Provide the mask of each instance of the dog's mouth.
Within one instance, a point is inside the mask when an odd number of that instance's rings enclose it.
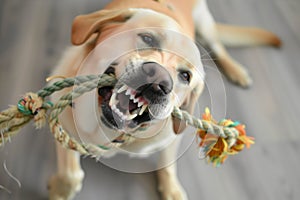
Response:
[[[173,86],[172,78],[168,72],[159,64],[152,62],[144,62],[138,66],[130,65],[125,69],[126,73],[119,77],[117,84],[113,87],[104,87],[98,89],[99,99],[99,105],[101,108],[103,114],[101,118],[102,122],[108,127],[120,130],[126,130],[135,128],[141,126],[144,128],[150,123],[146,123],[155,119],[164,119],[168,117],[170,113],[170,109],[172,106],[170,103],[170,96]],[[104,72],[107,74],[115,75],[115,68],[110,67]]]
[[[134,128],[146,122],[151,120],[151,116],[148,109],[148,102],[144,96],[143,98],[142,92],[134,89],[125,84],[118,88],[106,87],[98,88],[99,99],[100,105],[102,109],[103,116],[101,119],[108,127],[112,128],[123,129],[126,125],[130,128]]]

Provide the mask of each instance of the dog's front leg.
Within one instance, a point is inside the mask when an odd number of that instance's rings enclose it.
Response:
[[[48,184],[49,196],[49,200],[69,200],[73,198],[77,192],[81,190],[82,185],[82,181],[84,177],[84,173],[80,165],[80,156],[77,152],[63,148],[60,144],[56,144],[57,154],[57,165],[58,169],[57,174],[51,177]]]
[[[158,170],[158,178],[159,184],[158,188],[161,193],[162,197],[163,200],[187,200],[187,196],[185,191],[181,185],[178,179],[177,174],[176,164],[177,156],[177,149],[180,142],[181,136],[178,136],[168,147],[161,152],[160,158],[159,167],[164,166],[166,166]]]

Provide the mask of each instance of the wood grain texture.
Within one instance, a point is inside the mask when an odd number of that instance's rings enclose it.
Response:
[[[218,21],[234,24],[262,27],[277,33],[283,41],[283,46],[279,49],[264,47],[228,49],[232,56],[248,67],[255,84],[247,91],[232,85],[224,78],[224,85],[215,81],[219,76],[215,69],[210,67],[211,62],[207,61],[208,56],[203,55],[207,72],[207,89],[199,100],[200,110],[210,105],[218,119],[226,115],[247,123],[248,134],[256,137],[256,143],[251,149],[231,158],[220,168],[214,168],[197,158],[196,146],[194,142],[178,161],[179,177],[191,200],[205,199],[210,200],[225,199],[242,200],[297,200],[300,195],[300,178],[299,167],[300,163],[299,104],[300,69],[299,64],[300,40],[300,1],[294,0],[239,0],[210,0],[209,5],[213,14]],[[70,27],[72,20],[76,15],[101,9],[107,1],[87,0],[0,0],[0,110],[4,109],[10,104],[15,104],[21,95],[28,91],[36,91],[45,84],[45,79],[65,49],[70,43]],[[12,194],[0,189],[0,200],[36,200],[47,199],[46,183],[50,175],[54,173],[56,159],[53,139],[47,128],[37,132],[30,124],[11,143],[0,149],[0,184],[10,190]],[[86,173],[83,190],[75,199],[134,200],[147,199],[152,200],[160,198],[156,188],[156,178],[154,172],[143,174],[130,174],[117,171],[86,157],[82,163]],[[9,177],[2,166],[4,160],[9,171],[23,183],[21,188]],[[184,139],[188,141],[191,135],[187,134]],[[145,160],[139,162],[145,165]]]

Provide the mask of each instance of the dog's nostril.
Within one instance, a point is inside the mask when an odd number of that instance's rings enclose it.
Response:
[[[159,88],[165,95],[170,93],[172,89],[172,84],[171,86],[170,82],[166,81],[163,81],[159,83],[158,86]]]
[[[144,73],[144,78],[147,84],[149,84],[152,91],[159,95],[166,95],[170,93],[172,91],[173,83],[171,76],[165,68],[159,64],[154,62],[147,62],[142,65],[142,69]]]
[[[172,89],[172,85],[171,87],[170,85],[165,83],[161,83],[159,84],[153,83],[152,86],[153,90],[157,92],[160,92],[164,95],[166,95],[170,93]]]
[[[160,85],[158,84],[153,83],[152,86],[152,88],[156,91],[160,91],[161,89]]]

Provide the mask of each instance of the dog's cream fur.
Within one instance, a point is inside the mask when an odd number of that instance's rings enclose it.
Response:
[[[171,1],[137,0],[115,0],[101,11],[78,17],[74,20],[72,36],[72,41],[75,46],[69,48],[52,74],[68,77],[76,76],[81,65],[96,46],[112,36],[131,29],[150,27],[157,27],[178,32],[194,41],[195,30],[212,50],[225,73],[233,82],[245,87],[251,85],[251,80],[246,70],[229,56],[222,44],[236,45],[252,45],[265,44],[277,46],[281,43],[278,38],[271,33],[263,30],[252,28],[241,28],[225,25],[217,25],[207,7],[206,0],[190,1],[175,0]],[[184,127],[179,121],[169,117],[161,121],[153,123],[147,130],[139,133],[145,137],[159,127],[161,123],[165,123],[164,128],[155,135],[146,140],[137,140],[123,148],[129,152],[146,154],[167,146],[161,153],[160,166],[168,166],[158,170],[159,189],[164,199],[188,199],[176,176],[176,164],[169,164],[175,159],[177,147],[181,137],[175,134],[183,131]],[[190,67],[194,77],[188,86],[180,86],[176,77],[176,66],[183,61],[165,52],[147,51],[139,55],[131,54],[121,60],[115,68],[117,78],[123,73],[127,60],[155,61],[167,69],[170,73],[174,82],[174,93],[182,97],[176,102],[174,96],[170,96],[169,104],[179,106],[191,113],[198,98],[203,88],[203,81],[194,68]],[[49,180],[49,191],[50,199],[57,200],[72,199],[76,193],[80,191],[84,173],[81,168],[79,154],[57,145],[58,167],[57,174]],[[85,119],[90,113],[89,103],[85,104],[84,100],[79,104],[79,108],[75,107],[83,112],[79,126],[86,132],[93,130],[96,125],[91,119]],[[72,108],[67,108],[60,118],[63,125],[68,132],[77,134]],[[115,131],[100,123],[101,128],[105,129],[106,134],[115,134]],[[52,97],[54,101],[69,90],[64,90],[59,92]],[[167,49],[177,41],[170,41],[164,44]],[[105,59],[105,54],[99,54],[98,60]],[[129,47],[134,39],[127,38]],[[183,49],[188,54],[192,49]],[[93,70],[86,71],[93,74]]]

